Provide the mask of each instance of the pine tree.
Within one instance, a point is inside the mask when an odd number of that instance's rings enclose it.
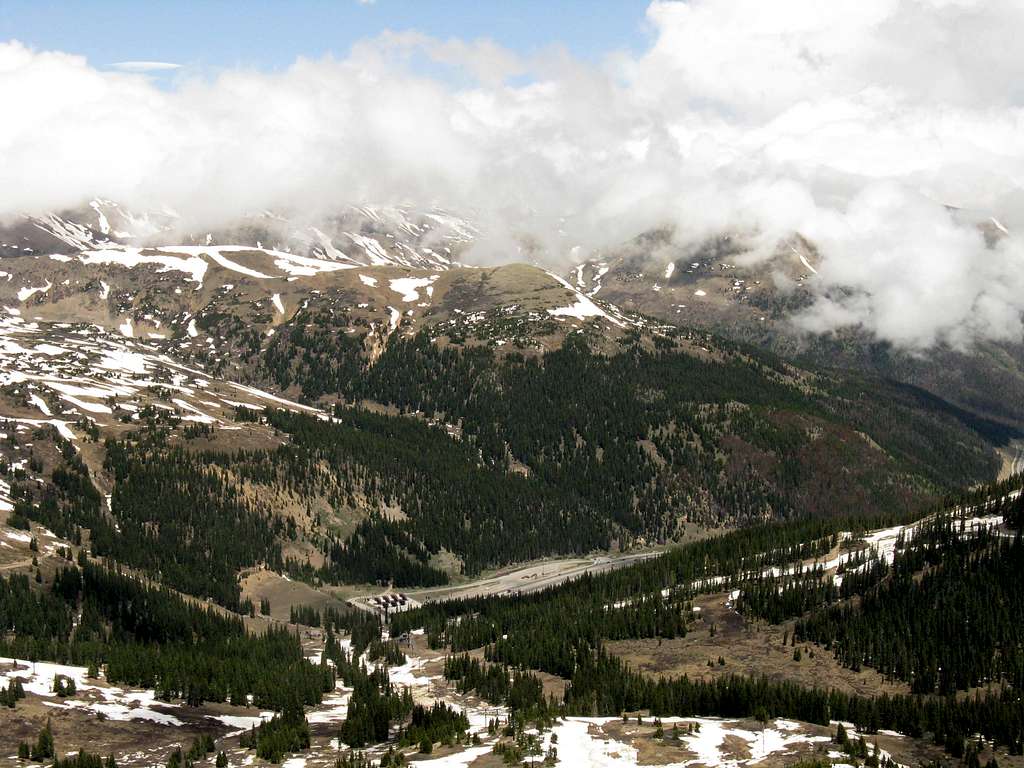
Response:
[[[48,717],[46,724],[39,734],[35,745],[31,751],[31,759],[37,761],[43,761],[54,757],[55,754],[54,743],[50,721]]]

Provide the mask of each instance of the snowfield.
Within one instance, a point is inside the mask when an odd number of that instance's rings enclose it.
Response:
[[[259,280],[297,276],[312,276],[322,273],[354,268],[358,265],[309,257],[278,250],[241,245],[202,246],[169,245],[144,248],[112,245],[108,247],[80,251],[72,258],[86,265],[119,266],[128,269],[144,266],[156,267],[158,272],[178,272],[188,275],[185,279],[201,287],[211,266],[215,266],[233,273]],[[25,301],[37,292],[49,290],[53,285],[43,287],[22,289],[18,295],[20,301]],[[239,262],[242,256],[259,264],[260,269]],[[104,299],[109,291],[108,286],[103,293]]]
[[[772,755],[790,753],[796,746],[830,742],[829,736],[812,736],[802,732],[802,726],[791,721],[775,720],[762,732],[740,727],[740,721],[715,718],[669,718],[661,719],[667,737],[673,725],[680,726],[679,745],[694,756],[684,760],[655,764],[667,768],[689,768],[693,766],[707,766],[711,768],[738,768],[757,765]],[[637,768],[651,763],[641,763],[637,749],[632,745],[603,734],[603,726],[618,722],[619,718],[595,718],[571,717],[559,722],[545,738],[545,749],[552,745],[551,734],[557,734],[556,746],[559,766],[592,766],[596,768]],[[750,757],[736,757],[738,742],[743,742]],[[686,733],[691,724],[697,729],[693,734]],[[653,719],[645,717],[648,727]]]
[[[391,290],[401,295],[401,300],[407,303],[419,301],[420,299],[419,289],[424,288],[428,296],[432,296],[433,291],[432,284],[438,279],[438,274],[423,278],[405,278],[393,279],[389,281],[389,286]]]
[[[628,322],[624,317],[614,316],[597,305],[586,295],[580,292],[564,279],[552,272],[546,272],[549,276],[556,280],[559,284],[574,294],[576,301],[571,305],[547,310],[548,314],[555,317],[571,317],[581,320],[591,317],[602,317],[617,326],[624,327]]]
[[[43,662],[31,662],[0,657],[0,667],[11,667],[10,671],[0,672],[0,685],[8,685],[16,679],[20,679],[26,692],[48,699],[44,704],[55,709],[78,709],[104,715],[112,720],[145,720],[165,725],[178,726],[184,724],[176,717],[154,707],[175,708],[181,705],[156,701],[154,690],[128,691],[121,688],[96,684],[100,681],[89,681],[86,668]],[[73,697],[59,698],[53,691],[54,680],[58,675],[74,680],[78,692]]]
[[[14,411],[0,412],[0,417],[16,424],[19,431],[51,423],[65,439],[78,440],[72,425],[83,418],[108,423],[118,418],[138,419],[140,409],[148,403],[177,412],[182,420],[227,427],[238,401],[237,392],[244,392],[247,406],[258,409],[271,405],[317,413],[317,409],[245,385],[213,380],[202,371],[179,364],[150,343],[124,335],[107,332],[96,326],[26,322],[19,314],[0,317],[0,385],[21,387],[27,413]],[[198,335],[194,319],[189,321],[189,335]]]

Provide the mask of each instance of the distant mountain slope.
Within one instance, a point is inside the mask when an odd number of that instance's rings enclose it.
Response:
[[[120,247],[140,248],[172,244],[184,247],[240,244],[355,266],[391,266],[444,269],[453,264],[459,252],[472,242],[477,232],[471,223],[443,210],[416,211],[403,207],[355,206],[339,213],[307,220],[264,211],[213,229],[193,231],[171,210],[133,212],[112,201],[97,199],[80,209],[22,217],[0,227],[0,256],[116,250]]]
[[[798,236],[779,244],[771,258],[752,262],[740,241],[728,236],[712,238],[698,246],[680,247],[667,231],[649,233],[566,270],[565,277],[584,294],[668,322],[707,330],[758,347],[802,365],[833,367],[889,378],[924,389],[976,415],[999,423],[990,434],[999,443],[1019,436],[1024,427],[1024,344],[1017,342],[980,342],[970,349],[961,350],[942,345],[925,351],[900,349],[855,327],[823,336],[802,332],[791,323],[794,314],[811,306],[820,258],[814,244]],[[976,225],[991,245],[1005,235],[1005,229],[998,221],[952,212]]]
[[[219,310],[215,326],[165,339],[140,340],[90,324],[9,317],[2,329],[0,411],[12,440],[2,448],[8,468],[20,467],[4,494],[7,506],[28,502],[25,512],[70,539],[82,528],[103,554],[170,576],[172,564],[191,563],[175,587],[232,601],[224,563],[243,568],[264,564],[304,578],[438,583],[445,571],[470,573],[522,559],[671,540],[693,525],[719,526],[786,517],[921,506],[949,486],[989,478],[996,468],[990,447],[946,405],[886,382],[799,369],[703,334],[633,325],[613,314],[523,321],[515,337],[503,312],[464,325],[462,316],[377,338],[373,325],[312,301],[248,347],[249,321]],[[53,482],[79,473],[110,498],[107,509],[86,511]],[[250,544],[225,550],[215,542],[174,555],[177,548],[207,530]],[[252,534],[255,519],[273,533],[274,546]],[[565,288],[550,279],[542,284],[565,301]],[[81,458],[79,470],[60,468]],[[26,311],[48,311],[38,302]]]
[[[771,519],[919,507],[954,486],[991,479],[999,466],[992,445],[1006,428],[922,390],[873,375],[786,361],[702,328],[659,320],[605,300],[644,285],[633,256],[564,277],[524,263],[477,269],[457,263],[457,247],[473,235],[467,224],[444,222],[453,258],[441,264],[416,217],[365,209],[355,214],[378,243],[411,239],[378,255],[367,241],[360,257],[238,231],[200,243],[174,243],[155,215],[129,220],[108,204],[97,205],[88,228],[26,222],[65,246],[60,250],[0,257],[0,412],[12,440],[2,448],[7,469],[0,502],[42,522],[64,537],[84,536],[109,556],[177,580],[174,586],[234,603],[236,571],[265,565],[310,580],[430,583],[523,559],[671,541],[696,526],[740,525]],[[721,310],[750,312],[753,295],[722,242],[713,254],[659,268],[656,295],[720,291]],[[780,263],[799,274],[815,261],[806,243],[807,253],[779,252]],[[78,502],[86,479],[108,503],[87,509]],[[411,266],[391,260],[413,244],[430,264]],[[127,229],[133,223],[157,228],[148,245]]]
[[[67,317],[132,329],[136,337],[171,337],[204,314],[240,315],[266,333],[295,305],[307,301],[314,291],[349,290],[351,315],[374,325],[377,350],[399,313],[406,332],[424,322],[434,324],[459,309],[477,324],[495,325],[473,312],[502,312],[529,320],[529,300],[540,276],[528,268],[483,273],[479,283],[459,262],[481,233],[470,220],[445,211],[391,206],[354,206],[331,215],[258,213],[209,230],[188,230],[172,210],[133,212],[113,201],[96,199],[76,210],[20,218],[0,227],[0,278],[6,277],[15,297],[38,301],[52,276],[56,280],[46,292],[67,296],[87,276],[102,297],[107,285],[118,291],[117,305],[98,315],[93,304],[77,309],[63,299]],[[687,327],[701,328],[811,366],[839,367],[882,376],[923,388],[964,409],[1004,425],[992,438],[1003,443],[1024,427],[1024,344],[984,343],[967,352],[941,347],[920,354],[897,349],[855,329],[821,337],[797,332],[790,322],[794,314],[810,305],[820,258],[814,244],[797,235],[779,244],[772,258],[751,263],[741,240],[726,233],[696,245],[680,246],[668,230],[650,232],[590,257],[564,271],[563,278],[578,297],[562,304],[542,300],[540,317],[585,318],[614,306],[613,314],[632,313]],[[412,306],[397,295],[370,289],[378,278],[368,272],[360,285],[345,270],[359,267],[412,269],[413,273],[388,273],[386,285],[403,278],[435,281],[439,298],[448,281],[436,276],[456,269],[458,292],[439,301],[427,290]],[[956,220],[976,225],[991,245],[1006,235],[1003,224],[974,212],[950,209]],[[270,300],[277,294],[284,310],[266,313],[253,281],[258,281]],[[115,269],[129,265],[167,274],[166,285],[135,277],[139,269]],[[43,265],[7,270],[13,256],[44,259]],[[224,304],[253,302],[253,311],[223,311]],[[499,293],[509,300],[499,308],[495,291],[486,284],[500,283]],[[223,296],[211,298],[211,285],[228,286]],[[504,316],[499,324],[506,328],[520,322]],[[181,289],[174,300],[160,294]],[[63,271],[45,258],[68,264]],[[63,260],[76,259],[90,270]]]

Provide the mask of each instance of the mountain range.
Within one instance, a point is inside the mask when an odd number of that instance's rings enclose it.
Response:
[[[818,257],[812,244],[798,239],[782,245],[768,265],[740,266],[740,249],[727,237],[680,254],[666,232],[654,232],[560,273],[535,264],[466,265],[478,228],[451,213],[362,206],[309,225],[265,212],[215,232],[182,233],[173,212],[137,214],[97,199],[79,211],[22,218],[1,231],[0,412],[14,437],[3,450],[8,467],[21,470],[0,487],[7,506],[19,503],[63,535],[112,523],[103,546],[120,561],[169,572],[144,554],[146,537],[193,540],[199,527],[247,539],[253,520],[263,519],[273,538],[231,554],[212,542],[174,586],[236,603],[236,571],[265,563],[308,578],[429,583],[535,557],[665,543],[701,527],[926,505],[953,487],[992,479],[1011,455],[1017,425],[987,401],[974,408],[969,387],[934,386],[941,363],[879,353],[856,339],[807,341],[788,332],[785,308],[807,300]],[[151,483],[189,483],[222,482],[238,500],[233,524],[209,522],[210,508],[192,509],[188,533],[131,494]],[[67,465],[74,445],[79,469],[107,500],[105,515],[81,520],[65,504],[44,514],[53,474]],[[179,501],[193,508],[204,493],[194,488]],[[175,479],[151,476],[162,461]],[[983,355],[963,358],[973,365],[992,366]]]

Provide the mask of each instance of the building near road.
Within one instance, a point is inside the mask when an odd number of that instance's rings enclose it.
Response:
[[[365,602],[368,607],[382,614],[386,617],[392,614],[405,611],[420,605],[418,601],[414,600],[403,593],[387,593],[367,598]]]

